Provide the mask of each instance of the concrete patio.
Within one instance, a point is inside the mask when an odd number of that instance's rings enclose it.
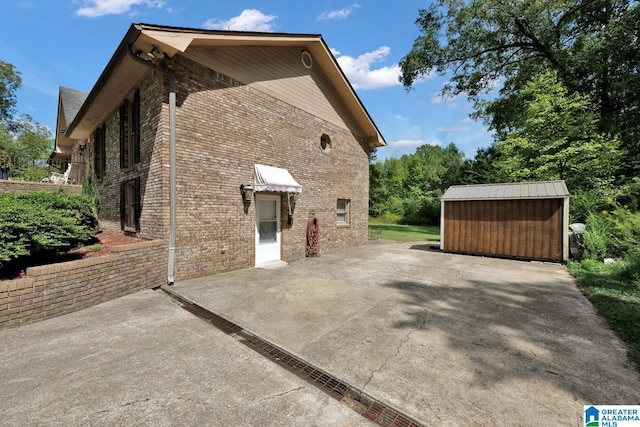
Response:
[[[627,349],[579,291],[563,265],[455,255],[430,250],[428,244],[378,243],[294,261],[278,270],[247,269],[175,283],[171,290],[318,367],[346,383],[426,425],[539,425],[542,420],[553,425],[580,426],[584,404],[637,404],[640,400],[640,373],[627,357]],[[0,331],[0,394],[0,425],[294,425],[351,426],[372,424],[351,409],[181,308],[160,291],[144,291],[76,313],[22,327]]]

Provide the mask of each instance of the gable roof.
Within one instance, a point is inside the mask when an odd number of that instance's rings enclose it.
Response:
[[[57,160],[65,161],[70,159],[73,144],[73,140],[66,135],[66,131],[81,108],[88,95],[87,93],[66,87],[60,86],[59,90],[58,107],[55,136],[54,147],[48,161]]]
[[[130,57],[127,52],[129,46],[143,57],[149,53],[156,45],[162,54],[168,57],[184,53],[188,48],[265,46],[274,47],[299,47],[310,52],[315,62],[320,66],[335,89],[367,139],[366,145],[372,148],[386,145],[385,141],[369,114],[328,48],[321,35],[307,34],[272,33],[209,30],[141,24],[132,24],[73,121],[67,129],[67,136],[79,139],[87,139],[91,133],[119,104],[136,83],[148,72],[149,68]]]
[[[66,87],[60,86],[59,91],[59,98],[61,106],[63,109],[64,117],[66,122],[65,124],[67,128],[70,125],[88,96],[88,93]]]
[[[566,185],[562,179],[557,181],[549,181],[516,183],[494,184],[455,186],[449,187],[440,200],[497,200],[520,199],[535,199],[564,198],[569,197],[570,194]]]

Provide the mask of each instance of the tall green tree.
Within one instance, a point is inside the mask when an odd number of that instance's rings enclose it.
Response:
[[[13,178],[31,181],[38,181],[49,175],[49,166],[45,163],[53,146],[52,135],[47,127],[35,121],[28,115],[15,116],[15,107],[17,103],[16,93],[22,83],[19,71],[10,63],[0,61],[0,167],[9,167]]]
[[[596,108],[598,130],[604,134],[619,134],[628,155],[625,174],[633,177],[640,169],[640,149],[637,143],[640,126],[640,99],[637,95],[640,88],[640,7],[637,0],[525,0],[508,2],[501,0],[435,0],[428,9],[420,10],[417,22],[421,32],[410,51],[400,63],[402,71],[401,81],[408,89],[418,79],[434,70],[451,78],[444,92],[452,95],[465,94],[476,101],[476,115],[484,119],[496,133],[498,141],[518,127],[526,100],[521,97],[521,90],[538,75],[553,70],[570,93],[578,93],[588,97]],[[481,103],[480,97],[498,85],[502,85],[497,102]]]
[[[406,223],[429,224],[436,224],[439,218],[440,204],[439,198],[449,186],[463,183],[466,175],[467,163],[463,154],[453,143],[445,147],[424,145],[417,148],[415,153],[387,159],[383,162],[378,162],[370,166],[370,215],[375,217],[390,216]]]
[[[49,175],[49,168],[46,161],[52,149],[53,143],[51,133],[47,127],[35,121],[28,115],[22,115],[17,119],[13,119],[10,129],[0,122],[0,152],[6,153],[11,160],[10,165],[11,173],[12,177],[30,181],[38,181]]]
[[[619,140],[615,137],[601,134],[598,129],[598,116],[588,98],[577,93],[569,94],[565,86],[557,80],[555,73],[549,72],[540,75],[534,80],[526,85],[521,92],[522,97],[528,100],[523,109],[522,119],[517,129],[508,133],[502,141],[497,142],[495,146],[498,156],[498,176],[504,180],[523,181],[564,179],[572,191],[587,190],[612,186],[622,157]]]
[[[13,116],[15,107],[17,102],[16,92],[20,87],[22,82],[19,71],[11,64],[0,60],[0,123],[9,120]]]

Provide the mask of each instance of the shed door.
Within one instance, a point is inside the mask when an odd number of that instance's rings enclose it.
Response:
[[[563,199],[529,199],[524,200],[460,201],[446,201],[444,205],[444,245],[443,249],[447,251],[544,260],[563,260],[563,225]]]
[[[269,195],[256,195],[256,233],[255,264],[258,265],[281,259],[280,238],[280,197]]]

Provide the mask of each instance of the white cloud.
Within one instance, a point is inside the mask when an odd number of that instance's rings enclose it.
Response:
[[[132,6],[143,5],[152,8],[161,8],[166,4],[166,0],[81,0],[81,7],[75,11],[75,14],[79,16],[90,17],[97,17],[112,14],[120,14],[129,12]]]
[[[427,145],[438,146],[442,145],[440,141],[434,140],[436,141],[414,140],[409,140],[405,139],[403,140],[399,140],[391,142],[387,145],[390,147],[418,147],[423,145]]]
[[[319,21],[337,19],[345,19],[358,8],[361,6],[357,3],[354,3],[346,8],[338,10],[330,11],[325,11],[318,15],[317,20]]]
[[[212,18],[206,21],[202,26],[207,29],[220,30],[248,31],[265,32],[273,32],[277,15],[264,15],[261,11],[254,9],[245,9],[238,16],[225,20],[220,20],[216,18]]]
[[[388,56],[390,52],[390,47],[383,46],[374,51],[366,53],[355,58],[346,55],[338,56],[337,61],[355,89],[370,89],[401,85],[398,79],[400,75],[400,68],[398,64],[394,64],[390,66],[383,67],[376,69],[370,69],[373,63],[382,60]],[[332,53],[337,51],[332,49]]]
[[[409,119],[410,118],[405,116],[398,114],[394,117],[398,120],[401,121],[408,121]]]

